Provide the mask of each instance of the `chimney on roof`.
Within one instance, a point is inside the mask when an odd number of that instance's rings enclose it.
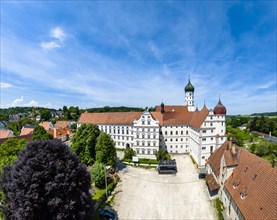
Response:
[[[272,168],[276,167],[277,165],[277,160],[275,159],[273,159],[272,162]]]
[[[57,136],[57,130],[58,129],[54,128],[54,138],[58,137]]]

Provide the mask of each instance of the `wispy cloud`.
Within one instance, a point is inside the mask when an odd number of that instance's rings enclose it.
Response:
[[[53,39],[51,41],[41,42],[40,46],[41,44],[42,49],[46,51],[49,50],[62,47],[66,36],[65,32],[59,27],[54,27],[56,28],[51,29],[50,33],[50,37]]]
[[[259,85],[258,88],[261,89],[267,89],[271,87],[272,85],[276,84],[276,81],[271,81],[269,82],[268,82],[264,84]]]
[[[6,83],[0,82],[0,88],[4,89],[12,87],[12,85],[8,83]]]

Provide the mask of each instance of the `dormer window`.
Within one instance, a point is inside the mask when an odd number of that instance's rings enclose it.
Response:
[[[252,176],[252,180],[255,180],[257,176],[257,174],[255,174]]]
[[[240,193],[240,195],[241,199],[245,199],[246,195],[247,197],[248,192],[246,187],[244,188],[243,189]]]
[[[248,169],[248,167],[245,167],[244,171],[245,173]]]

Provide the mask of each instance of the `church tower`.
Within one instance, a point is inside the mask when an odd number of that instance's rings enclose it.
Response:
[[[188,82],[188,83],[185,87],[185,105],[188,106],[188,111],[192,112],[195,111],[194,98],[194,88],[190,81],[190,78]]]

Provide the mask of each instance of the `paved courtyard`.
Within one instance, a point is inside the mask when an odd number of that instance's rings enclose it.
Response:
[[[129,166],[122,171],[120,173],[122,180],[115,190],[120,192],[116,194],[114,207],[118,214],[119,220],[130,219],[211,219],[216,219],[205,185],[204,181],[198,179],[198,174],[188,155],[179,155],[172,158],[176,160],[178,172],[176,176],[172,175],[159,175],[156,170],[152,169],[151,170],[139,168],[136,168]]]

